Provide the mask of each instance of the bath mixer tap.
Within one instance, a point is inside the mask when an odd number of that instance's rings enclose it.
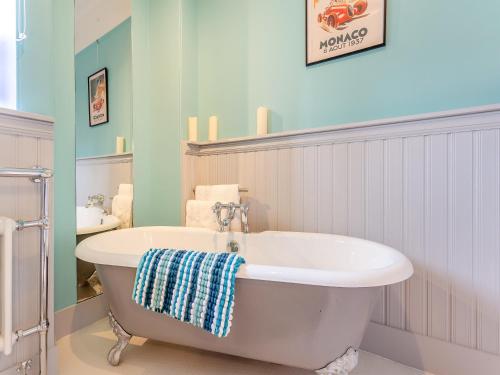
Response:
[[[236,210],[240,210],[241,216],[242,229],[244,233],[249,233],[248,217],[248,213],[249,207],[245,204],[236,204],[232,202],[227,204],[224,204],[218,201],[212,208],[213,212],[216,216],[217,223],[219,227],[219,232],[223,232],[227,229],[230,230],[232,220],[235,218]],[[226,218],[222,218],[222,211],[227,210]]]
[[[105,198],[103,194],[98,194],[94,195],[90,195],[88,198],[88,201],[85,207],[87,208],[94,207],[103,208]]]

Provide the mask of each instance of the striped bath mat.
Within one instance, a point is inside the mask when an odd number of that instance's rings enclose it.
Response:
[[[133,294],[134,301],[148,310],[164,314],[181,321],[186,322],[203,329],[219,337],[226,337],[230,331],[234,302],[234,290],[237,270],[246,261],[240,256],[233,253],[209,253],[193,251],[160,249],[152,249],[142,256],[137,271]]]

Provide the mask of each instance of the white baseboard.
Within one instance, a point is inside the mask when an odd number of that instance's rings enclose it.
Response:
[[[63,337],[89,325],[107,316],[108,308],[108,304],[104,294],[87,300],[59,311],[55,313],[55,339],[56,341]]]
[[[490,354],[427,337],[422,336],[370,322],[360,349],[362,349],[403,364],[439,375],[490,375],[500,374],[500,356]]]

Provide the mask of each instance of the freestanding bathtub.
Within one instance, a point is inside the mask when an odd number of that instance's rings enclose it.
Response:
[[[119,365],[121,354],[131,336],[145,337],[150,339],[316,371],[320,374],[348,373],[357,363],[357,352],[381,287],[407,280],[413,273],[412,265],[406,257],[392,248],[364,240],[336,235],[278,232],[265,232],[257,234],[221,233],[208,230],[177,227],[149,227],[108,232],[87,239],[77,246],[76,256],[85,261],[95,263],[110,305],[110,322],[119,341],[108,355],[109,363]],[[156,313],[145,310],[131,299],[136,269],[143,253],[152,248],[193,249],[207,251],[226,251],[230,241],[237,241],[240,255],[245,257],[247,263],[241,267],[237,275],[233,324],[229,336],[222,339],[186,324]]]

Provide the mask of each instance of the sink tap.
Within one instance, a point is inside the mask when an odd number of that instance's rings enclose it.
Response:
[[[88,201],[85,207],[87,208],[94,207],[103,208],[105,198],[103,194],[98,194],[94,195],[91,195],[88,197]]]
[[[227,204],[224,204],[218,201],[212,208],[212,210],[216,216],[217,223],[219,227],[219,232],[223,232],[230,229],[232,220],[234,219],[237,209],[239,209],[241,214],[242,229],[244,233],[249,233],[248,218],[248,211],[249,207],[245,204],[236,204],[232,202]],[[226,218],[222,218],[222,210],[227,210]]]

